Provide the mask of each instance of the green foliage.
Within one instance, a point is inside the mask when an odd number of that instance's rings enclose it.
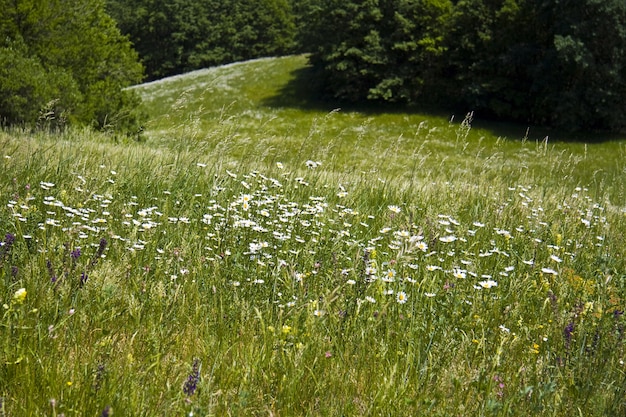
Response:
[[[0,1],[3,13],[0,23],[0,45],[2,53],[1,61],[12,62],[0,70],[4,81],[1,88],[2,116],[9,123],[23,123],[33,125],[38,121],[41,111],[45,109],[43,117],[56,120],[57,124],[65,121],[93,125],[98,128],[113,128],[121,130],[136,130],[141,119],[136,112],[138,97],[123,88],[141,80],[142,68],[127,39],[120,34],[113,20],[104,12],[104,2],[99,0],[85,0],[36,2],[25,1]]]
[[[463,104],[487,114],[532,123],[549,125],[573,130],[586,129],[619,130],[626,126],[626,108],[623,104],[626,94],[626,2],[589,0],[579,2],[565,1],[494,1],[470,0],[458,2],[454,28],[449,39],[450,56]]]
[[[71,75],[61,68],[54,67],[46,69],[37,57],[27,56],[27,47],[23,44],[14,42],[0,49],[0,114],[2,118],[2,123],[11,124],[33,123],[44,118],[49,121],[53,118],[55,124],[61,126],[65,124],[69,109],[75,107],[80,100],[80,94],[77,86]]]
[[[155,79],[208,66],[264,56],[281,55],[292,50],[294,44],[295,26],[288,0],[264,0],[260,1],[244,0],[170,0],[166,1],[140,0],[123,1],[119,0],[108,0],[108,10],[116,20],[122,32],[129,35],[145,66],[148,78]]]
[[[311,63],[321,71],[324,77],[324,84],[334,97],[352,101],[367,99],[404,102],[413,101],[420,97],[429,89],[435,89],[432,76],[436,71],[436,58],[444,52],[442,44],[446,17],[451,8],[451,2],[444,0],[404,1],[392,0],[344,1],[328,0],[323,2],[316,17],[316,38],[309,39],[312,45]]]
[[[325,0],[318,14],[318,33],[328,33],[328,28],[333,28],[330,36],[313,37],[311,62],[321,72],[330,93],[337,98],[353,101],[370,99],[411,103],[436,100],[458,108],[473,110],[482,115],[575,130],[619,130],[626,127],[626,36],[626,3],[618,0],[605,1],[517,0],[406,1],[398,0],[341,1]]]

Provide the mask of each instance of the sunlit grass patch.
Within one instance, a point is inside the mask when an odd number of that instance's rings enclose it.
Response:
[[[623,142],[589,146],[503,140],[450,121],[386,127],[377,117],[366,123],[357,115],[334,112],[306,125],[304,137],[283,133],[279,142],[266,124],[257,125],[255,134],[232,131],[236,119],[208,130],[184,123],[159,138],[154,130],[144,142],[113,143],[107,136],[69,130],[59,135],[0,132],[0,408],[6,415],[174,415],[531,415],[619,415],[624,412],[626,267],[623,241],[626,230]],[[399,130],[388,138],[380,132]]]

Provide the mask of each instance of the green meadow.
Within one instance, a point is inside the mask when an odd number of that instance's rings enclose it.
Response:
[[[626,137],[572,134],[533,127],[490,122],[470,113],[452,114],[444,110],[346,106],[314,99],[315,85],[302,55],[258,60],[211,68],[134,87],[142,96],[149,120],[140,138],[122,138],[85,129],[56,132],[4,129],[0,136],[0,416],[513,416],[615,416],[626,415]]]

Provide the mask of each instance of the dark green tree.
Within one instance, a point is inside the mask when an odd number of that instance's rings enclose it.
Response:
[[[623,130],[626,126],[626,2],[621,0],[318,0],[318,9],[313,9],[307,40],[312,62],[330,96],[351,101],[378,100],[414,103],[427,98],[465,111],[474,110],[479,115],[575,130]]]
[[[73,0],[69,1],[53,0],[42,2],[35,0],[0,0],[0,7],[3,12],[0,21],[0,60],[3,64],[0,70],[0,112],[5,123],[18,123],[35,124],[39,115],[62,122],[90,124],[100,128],[135,129],[139,123],[137,111],[138,97],[124,88],[142,79],[142,68],[135,53],[126,38],[121,35],[114,22],[105,12],[103,0]]]
[[[427,90],[434,88],[435,80],[434,75],[438,73],[439,58],[445,51],[443,44],[447,17],[451,10],[451,2],[447,0],[360,0],[354,1],[332,0],[322,0],[320,9],[315,16],[315,25],[311,29],[309,39],[311,54],[310,61],[324,79],[323,84],[331,95],[342,100],[359,101],[367,99],[397,102],[413,102],[421,99]]]
[[[626,123],[626,3],[618,0],[518,0],[463,0],[456,5],[454,21],[447,38],[448,56],[454,85],[462,104],[486,115],[574,130],[586,129],[621,130]]]
[[[296,30],[289,0],[107,0],[109,13],[116,19],[122,32],[129,35],[145,66],[148,79],[155,79],[208,66],[265,56],[281,55],[293,51]]]
[[[537,63],[530,69],[533,82],[532,120],[570,129],[620,130],[626,128],[626,3],[622,0],[562,0],[540,1],[528,1],[536,15],[537,26],[546,28],[539,40],[542,47]]]

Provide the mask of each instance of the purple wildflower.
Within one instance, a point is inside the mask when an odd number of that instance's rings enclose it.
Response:
[[[86,272],[82,272],[81,274],[80,283],[81,288],[87,282],[88,278],[88,276]]]
[[[81,252],[80,248],[77,248],[73,250],[70,255],[73,260],[75,260],[79,258],[81,254]]]
[[[4,260],[9,254],[15,240],[15,236],[11,233],[7,233],[4,240],[1,245],[0,254],[0,262]]]
[[[102,412],[101,415],[101,417],[108,417],[112,415],[112,410],[110,406],[106,406]]]
[[[200,366],[201,364],[199,359],[195,358],[192,366],[192,370],[187,379],[183,387],[183,391],[188,397],[194,394],[197,388],[197,385],[200,379]]]
[[[100,258],[101,258],[106,248],[108,242],[105,238],[101,238],[98,249],[91,262],[91,266],[95,266]]]
[[[564,331],[565,345],[566,350],[569,350],[573,332],[575,327],[573,322],[571,322],[565,327]]]
[[[46,267],[51,280],[51,283],[55,284],[57,281],[57,277],[53,269],[51,261],[49,260],[50,259],[46,260]]]

